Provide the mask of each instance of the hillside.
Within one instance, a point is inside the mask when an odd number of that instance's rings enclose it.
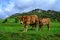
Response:
[[[43,12],[45,10],[38,9],[36,9],[29,12],[21,13],[16,13],[8,18],[12,18],[23,15],[28,15],[37,14],[37,16],[39,12],[39,14]]]
[[[35,14],[39,16],[37,17],[43,17],[41,16],[45,17],[48,17],[55,20],[56,22],[57,20],[60,21],[59,17],[60,19],[60,12],[55,11],[51,10],[45,11],[46,10],[36,9],[31,11],[30,12],[24,13],[17,13],[9,17],[10,18],[15,18],[22,15],[28,15]]]
[[[16,13],[13,15],[5,19],[3,23],[8,21],[8,20],[12,21],[12,20],[16,22],[16,24],[19,19],[19,16],[25,15],[29,15],[36,14],[40,19],[40,17],[44,17],[47,18],[47,17],[51,19],[51,21],[55,21],[60,22],[60,12],[55,11],[51,10],[45,11],[46,10],[36,9],[29,12],[23,13]]]

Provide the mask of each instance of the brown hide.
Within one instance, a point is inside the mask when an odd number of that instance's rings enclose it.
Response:
[[[42,28],[43,28],[44,25],[47,25],[49,31],[50,29],[50,18],[39,18],[39,27]]]
[[[20,19],[21,24],[24,24],[24,32],[27,32],[28,26],[29,25],[33,25],[35,28],[36,26],[39,22],[38,20],[38,16],[36,15],[29,15],[27,16],[21,16]],[[37,30],[38,30],[38,29],[37,28]]]

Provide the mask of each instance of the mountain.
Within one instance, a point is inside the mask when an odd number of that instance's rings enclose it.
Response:
[[[51,18],[52,21],[60,21],[60,12],[59,12],[52,10],[47,10],[47,11],[40,9],[36,9],[29,12],[23,13],[16,13],[13,15],[7,18],[8,19],[9,18],[13,18],[17,19],[19,16],[26,15],[30,15],[35,14],[39,17],[46,17],[44,18],[48,17]]]
[[[16,13],[9,17],[10,18],[19,16],[23,15],[27,15],[36,14],[44,12],[47,12],[45,10],[37,9],[31,11],[30,12],[22,13]]]

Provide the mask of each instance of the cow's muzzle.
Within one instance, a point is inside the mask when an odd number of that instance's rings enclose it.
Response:
[[[20,22],[20,24],[23,24],[23,22]]]

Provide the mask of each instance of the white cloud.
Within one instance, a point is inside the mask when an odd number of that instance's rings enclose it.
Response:
[[[59,9],[60,7],[58,6],[58,4],[60,5],[60,3],[57,4],[56,2],[57,0],[14,0],[12,1],[12,0],[10,0],[10,2],[9,3],[7,3],[8,1],[6,2],[4,1],[5,2],[0,4],[0,16],[4,16],[7,17],[13,14],[19,12],[21,13],[21,12],[27,12],[36,8],[40,8],[40,9],[49,10],[49,9],[53,9],[53,10],[60,10],[60,9]],[[57,9],[57,6],[58,6],[58,9]],[[55,3],[56,3],[56,6]],[[59,0],[58,0],[59,1]],[[56,8],[56,9],[55,9]]]
[[[11,11],[13,9],[14,5],[14,3],[9,3],[11,4],[8,4],[6,8],[3,10],[7,11]]]
[[[2,9],[0,9],[0,12],[2,12]]]
[[[46,10],[50,9],[54,4],[55,4],[56,0],[41,0],[37,1],[37,5],[39,9],[40,8]],[[40,3],[39,4],[39,2],[40,2]]]
[[[32,5],[33,1],[31,0],[15,0],[15,4],[19,6],[20,7],[22,6],[26,6],[29,5],[27,6]]]

